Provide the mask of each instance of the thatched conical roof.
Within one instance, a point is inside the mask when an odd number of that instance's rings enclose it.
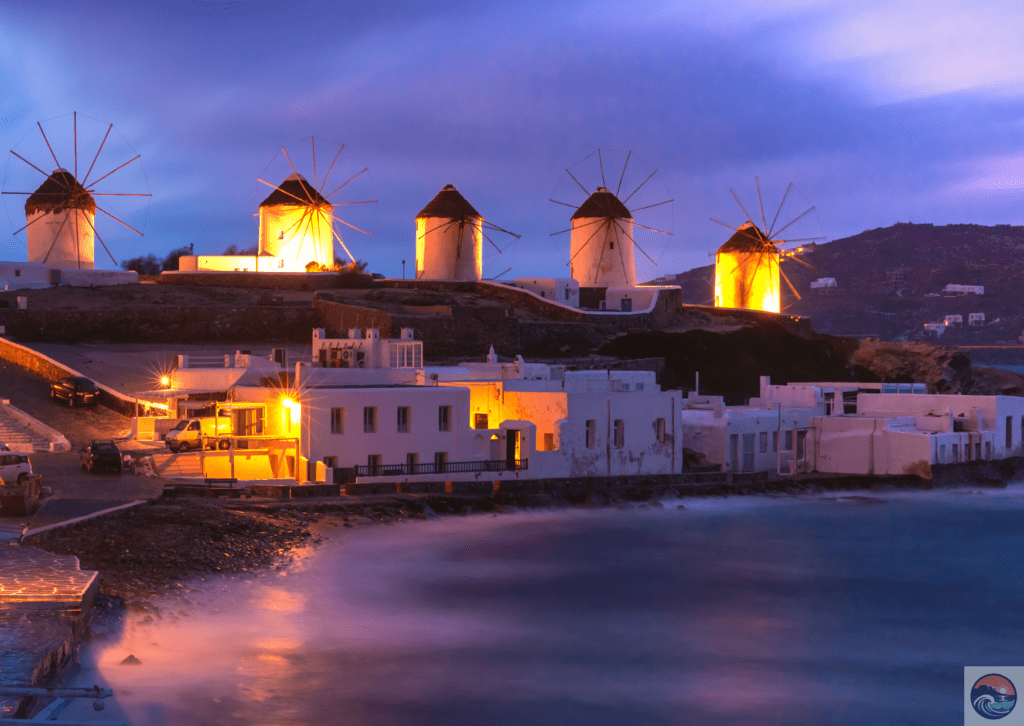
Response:
[[[74,177],[71,173],[63,169],[56,169],[43,183],[25,202],[25,209],[26,215],[31,215],[37,212],[57,212],[69,209],[78,209],[85,210],[95,213],[96,205],[94,199],[88,192]]]
[[[774,243],[767,238],[759,228],[747,221],[731,236],[729,240],[718,249],[718,253],[763,252],[767,246],[774,247]]]
[[[427,218],[454,219],[473,218],[484,219],[452,184],[448,184],[417,214],[416,219]]]
[[[633,219],[632,215],[626,206],[612,193],[606,187],[598,187],[578,209],[572,216],[572,220],[584,218],[601,218],[612,217],[622,219]]]
[[[304,177],[294,172],[272,192],[259,206],[263,207],[287,205],[292,206],[303,206],[318,203],[330,204]]]

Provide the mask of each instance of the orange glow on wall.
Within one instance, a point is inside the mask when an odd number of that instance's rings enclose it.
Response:
[[[740,308],[780,313],[780,286],[779,257],[777,252],[763,252],[720,252],[716,255],[715,276],[715,307]]]

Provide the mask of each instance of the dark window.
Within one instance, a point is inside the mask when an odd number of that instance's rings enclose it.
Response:
[[[759,443],[760,453],[767,453],[768,449],[768,432],[761,432],[759,436]]]
[[[596,447],[596,420],[586,420],[585,439],[585,445],[587,449],[592,449]]]
[[[614,420],[614,447],[618,449],[624,448],[624,420]]]
[[[474,419],[474,429],[488,429],[488,414],[484,413],[476,413]]]
[[[364,433],[376,433],[376,407],[364,407]]]
[[[1007,416],[1005,424],[1005,445],[1007,449],[1012,448],[1013,434],[1013,421],[1012,416]]]
[[[410,433],[410,427],[411,411],[409,407],[399,407],[397,410],[397,433]]]
[[[451,431],[451,414],[452,406],[439,406],[439,416],[438,421],[439,427],[438,431]]]
[[[331,408],[331,434],[344,434],[345,408]]]

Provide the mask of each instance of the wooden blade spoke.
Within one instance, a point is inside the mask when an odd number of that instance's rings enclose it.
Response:
[[[90,190],[96,186],[99,182],[115,173],[117,171],[138,159],[141,158],[141,155],[136,155],[136,156],[108,173],[102,177],[93,182],[90,186]]]
[[[708,218],[712,221],[730,229],[734,231],[739,231],[738,228],[734,227],[733,226],[723,222],[714,218]]]
[[[674,199],[668,199],[668,200],[628,210],[631,212],[631,213],[648,209],[670,203],[674,202]]]
[[[78,167],[77,162],[77,112],[73,112],[73,127],[74,149],[74,176],[77,180],[77,171]]]
[[[487,279],[491,280],[495,280],[501,277],[507,273],[513,268],[511,267],[510,267],[505,270],[497,275]]]
[[[738,196],[732,188],[729,191],[736,201],[752,226],[756,227],[756,225],[751,217],[744,207]]]
[[[783,227],[778,230],[777,234],[782,234],[780,233],[816,208],[817,207],[813,206],[804,212],[796,217]]]
[[[92,196],[107,196],[130,197],[150,197],[153,195],[148,193],[144,194],[140,193],[136,194],[122,193],[108,193],[88,192]]]
[[[46,218],[48,216],[45,214],[41,214],[43,215],[38,216],[30,222],[25,225],[12,233],[12,237],[36,223]]]
[[[49,178],[50,175],[45,172],[41,169],[30,162],[12,150],[9,152],[24,162],[44,175],[44,177]],[[68,187],[59,177],[54,179],[62,186],[67,189]]]
[[[367,204],[372,204],[379,203],[379,200],[365,200],[363,201],[359,201],[339,203],[331,203],[331,207],[344,206],[356,205]]]
[[[797,257],[787,255],[786,259],[795,261],[809,268],[818,272],[821,272],[821,269],[811,263],[805,261]]]
[[[296,256],[295,260],[296,264],[301,264],[300,257],[302,248],[306,237],[304,228],[300,230],[299,239],[299,244],[296,251]],[[300,222],[305,221],[307,229],[309,227],[312,217],[308,207],[304,209],[300,218]]]
[[[287,152],[282,145],[281,149],[293,172],[297,177],[300,176],[294,166]],[[302,185],[300,181],[300,186],[303,190],[307,197],[309,203],[313,205],[314,201],[313,199],[309,194],[309,192],[306,185]]]
[[[674,236],[673,233],[665,231],[648,226],[639,223],[634,220],[632,223],[636,226],[661,234],[668,236]]]
[[[454,224],[458,223],[459,220],[448,220],[426,231],[416,239],[423,239],[427,235],[439,229],[447,228]]]
[[[311,136],[312,162],[314,174],[314,189],[319,189],[318,179],[317,174],[316,166],[315,147],[315,137]]]
[[[658,266],[651,256],[636,242],[634,238],[625,227],[620,224],[618,220],[614,220],[616,224],[619,228],[636,248],[640,250],[643,255],[649,259],[654,266]]]
[[[622,201],[624,205],[631,198],[651,179],[654,175],[658,173],[658,169],[655,169],[633,192]]]
[[[273,188],[294,199],[304,206],[309,206],[310,202],[299,197],[286,191],[275,185],[258,178],[257,181],[262,183]]]
[[[308,213],[309,208],[308,206],[303,208],[303,211],[299,218],[283,231],[285,235],[289,235],[304,220],[307,213]]]
[[[567,167],[566,171],[573,180],[582,189],[585,194],[589,197],[591,193],[586,189],[572,173]]]
[[[764,212],[763,201],[759,180],[760,179],[755,175],[755,183],[757,191],[760,210],[762,218],[762,229],[767,236],[768,227],[766,221]]]
[[[140,236],[144,236],[143,233],[137,230],[133,227],[124,222],[108,212],[97,205],[96,209],[104,214],[109,217],[113,219],[123,226],[140,235]]]
[[[364,167],[363,169],[351,177],[329,194],[324,197],[328,200],[335,194],[343,188],[352,181],[364,173],[368,171],[368,167]]]
[[[600,148],[598,150],[599,167],[602,179],[602,186],[607,188],[603,166],[603,162]]]
[[[789,278],[780,267],[779,269],[780,275],[787,284],[796,298],[800,301],[802,299],[795,287],[792,283]]]
[[[52,156],[58,169],[62,168],[54,153],[49,141],[44,132],[39,122],[36,123]]]
[[[571,264],[578,255],[582,252],[597,233],[601,231],[604,227],[599,227],[592,232],[592,233],[571,258],[567,264],[567,266]],[[612,218],[598,220],[605,226],[608,225]]]
[[[112,124],[110,124],[105,135],[87,172],[81,183],[84,187],[103,147],[112,128]]]
[[[481,220],[481,224],[482,226],[495,231],[499,231],[509,235],[517,239],[521,239],[521,235],[511,232],[485,220]]]
[[[482,236],[497,250],[500,255],[503,251],[489,236],[482,232]]]
[[[624,176],[631,154],[631,149],[627,154],[627,155],[620,177],[616,192],[616,197],[619,195],[624,178]]]
[[[824,236],[820,236],[816,237],[787,239],[779,244],[785,244],[796,243],[806,241],[816,241],[826,239]]]
[[[554,236],[568,232],[570,232],[574,229],[579,229],[596,224],[605,222],[607,218],[597,218],[589,222],[572,227],[550,234],[549,236]]]
[[[331,219],[339,222],[347,226],[368,236],[373,237],[374,235],[340,218],[330,214]]]
[[[549,201],[558,204],[574,209],[578,209],[578,205],[574,205],[563,202],[553,199],[549,199]]]
[[[332,233],[347,255],[353,264],[356,262],[354,257],[349,250],[343,241],[338,233],[334,230],[332,225],[331,229]]]
[[[115,266],[118,264],[100,236],[96,230],[95,226],[92,221],[87,214],[84,215],[86,219],[89,223],[93,231],[95,238],[100,241],[100,243],[111,259]]]
[[[342,144],[336,155],[333,160],[323,181],[320,187],[317,191],[322,195],[323,189],[325,186],[335,163],[341,152],[344,150],[345,146],[346,145]]]
[[[777,221],[785,202],[788,195],[793,186],[792,181],[788,185],[778,209],[774,218],[771,226],[766,235],[770,238],[773,234],[774,227]]]

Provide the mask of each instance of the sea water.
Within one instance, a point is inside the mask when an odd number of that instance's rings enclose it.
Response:
[[[665,503],[665,509],[576,510],[462,517],[342,530],[292,569],[251,580],[213,580],[183,597],[160,600],[161,617],[132,616],[119,639],[88,652],[134,725],[143,724],[813,724],[961,724],[964,664],[1024,664],[1024,488],[1002,490],[812,497],[693,499]],[[142,665],[118,665],[132,653]]]

